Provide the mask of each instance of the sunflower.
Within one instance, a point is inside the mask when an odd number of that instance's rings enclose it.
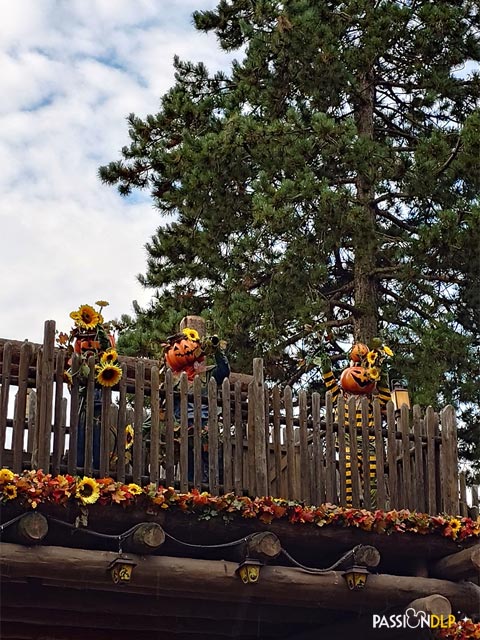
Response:
[[[4,468],[0,470],[0,484],[9,483],[13,480],[14,476],[14,473],[8,469]]]
[[[110,348],[101,355],[101,363],[107,363],[111,364],[117,361],[118,359],[118,354],[116,350],[112,348]]]
[[[80,306],[79,310],[70,313],[70,317],[74,320],[77,325],[85,329],[93,329],[100,323],[102,319],[100,315],[96,312],[94,308],[87,304],[85,304]]]
[[[6,498],[10,500],[13,499],[17,497],[17,488],[16,486],[11,484],[7,484],[3,489],[3,494]]]
[[[183,334],[187,336],[187,338],[193,341],[199,341],[200,337],[198,333],[195,329],[188,328],[184,328],[182,331]]]
[[[374,351],[369,351],[367,354],[367,359],[368,363],[373,365],[377,360],[378,356],[378,353]]]
[[[95,503],[98,499],[100,494],[100,487],[96,480],[92,478],[84,476],[82,480],[77,484],[76,497],[80,499],[83,504],[91,504]]]
[[[100,307],[105,307],[109,305],[109,302],[103,300],[99,300],[94,303]]]
[[[380,368],[378,367],[369,367],[371,368],[367,369],[368,374],[371,380],[378,380],[380,377]]]
[[[393,352],[392,351],[388,346],[384,345],[383,348],[383,350],[387,356],[391,357],[393,356]]]
[[[134,430],[131,425],[132,424],[128,424],[125,429],[125,446],[126,450],[130,449],[132,447],[134,439]]]
[[[461,522],[457,518],[453,518],[449,521],[449,525],[453,533],[457,534],[461,527]]]
[[[103,364],[96,367],[97,371],[96,379],[99,384],[105,387],[113,387],[119,382],[122,377],[122,369],[117,365],[116,365],[107,362]]]
[[[142,493],[143,493],[143,489],[138,485],[134,483],[131,483],[127,485],[128,491],[133,495],[138,495]]]

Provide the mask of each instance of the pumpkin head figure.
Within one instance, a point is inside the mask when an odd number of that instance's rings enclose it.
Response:
[[[369,350],[368,346],[362,343],[355,343],[352,348],[350,352],[350,360],[356,363],[361,362],[366,356]]]
[[[174,372],[180,372],[191,366],[202,357],[202,350],[198,341],[190,339],[186,334],[179,334],[172,338],[165,352],[165,360],[170,369]]]
[[[371,393],[375,387],[375,381],[371,379],[365,367],[358,366],[355,366],[344,369],[340,378],[340,386],[345,392],[356,395],[366,395]]]

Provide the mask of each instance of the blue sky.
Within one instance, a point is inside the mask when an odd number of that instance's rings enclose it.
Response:
[[[2,277],[0,291],[0,337],[41,342],[44,320],[55,319],[58,330],[70,330],[69,313],[81,304],[103,299],[111,302],[104,314],[107,320],[132,311],[132,299],[145,305],[153,292],[142,290],[135,277],[146,270],[145,244],[163,220],[146,195],[123,200],[114,189],[101,184],[97,176],[98,165],[119,158],[119,149],[128,142],[126,117],[131,111],[142,117],[157,110],[160,96],[173,84],[173,55],[194,61],[202,60],[211,71],[228,66],[229,58],[220,49],[214,37],[193,30],[191,11],[216,7],[216,0],[25,0],[0,0],[0,96],[0,239],[0,266]]]

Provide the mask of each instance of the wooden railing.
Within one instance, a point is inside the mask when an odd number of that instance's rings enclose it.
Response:
[[[70,390],[64,382],[65,350],[55,349],[55,322],[46,321],[43,345],[0,340],[0,464],[18,472],[26,468],[41,468],[54,474],[65,473],[113,477],[121,481],[175,485],[183,492],[194,486],[219,494],[232,491],[239,495],[269,495],[319,504],[326,502],[367,508],[394,509],[407,508],[429,513],[468,514],[465,475],[459,474],[455,412],[450,405],[437,413],[429,406],[424,412],[416,405],[410,413],[405,405],[398,413],[389,402],[385,416],[374,401],[374,427],[369,429],[367,421],[368,401],[364,399],[364,418],[360,434],[355,423],[354,399],[346,408],[342,397],[334,408],[329,392],[323,402],[319,393],[292,392],[292,388],[265,385],[261,359],[254,360],[253,375],[233,382],[227,378],[219,389],[212,379],[204,389],[199,377],[189,386],[185,374],[175,388],[171,373],[161,371],[157,361],[119,357],[123,375],[115,389],[96,389],[92,358],[89,379],[81,386],[75,374]],[[373,493],[369,481],[369,444],[374,442],[376,482]],[[472,514],[478,513],[478,490],[472,489]],[[351,472],[351,500],[347,499],[346,471]],[[80,364],[76,355],[71,364],[73,373]],[[127,425],[133,429],[133,446],[130,441]],[[345,426],[344,413],[354,417]]]

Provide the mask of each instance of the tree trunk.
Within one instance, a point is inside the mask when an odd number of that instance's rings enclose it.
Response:
[[[374,272],[376,261],[377,242],[376,237],[376,214],[372,203],[374,196],[373,181],[371,176],[358,170],[356,181],[358,208],[354,213],[355,219],[352,224],[352,233],[354,252],[354,299],[356,310],[354,314],[354,340],[367,343],[378,333],[378,302],[377,295],[378,284]],[[359,94],[353,99],[356,103],[356,122],[359,139],[369,141],[373,139],[373,114],[375,95],[373,74],[371,68],[359,78]]]

